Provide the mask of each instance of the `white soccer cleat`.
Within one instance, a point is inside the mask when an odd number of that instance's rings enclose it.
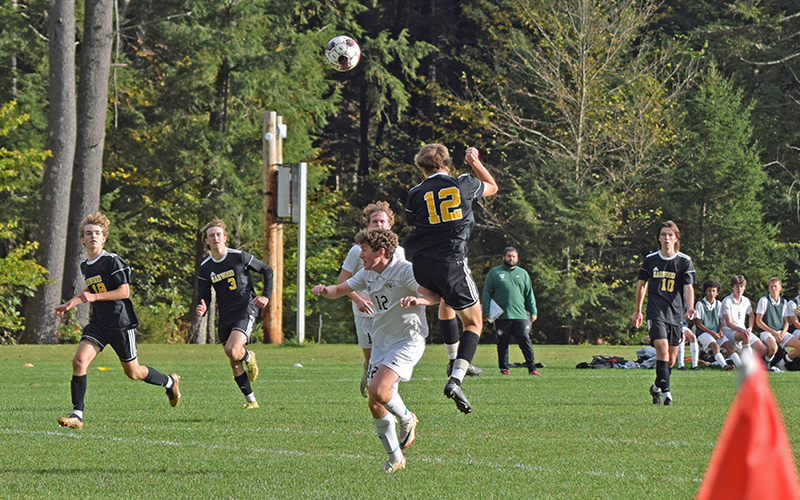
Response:
[[[401,449],[406,449],[412,444],[415,439],[415,431],[418,421],[416,415],[411,411],[411,418],[405,421],[400,421],[399,426],[400,426],[399,443]]]
[[[406,458],[404,455],[400,460],[396,461],[388,460],[386,461],[381,469],[382,472],[388,473],[392,473],[398,470],[405,468],[406,464]]]

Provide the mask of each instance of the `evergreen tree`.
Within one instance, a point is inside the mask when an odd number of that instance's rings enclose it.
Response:
[[[724,284],[734,274],[744,274],[751,288],[765,290],[767,280],[773,276],[783,276],[785,255],[774,242],[778,229],[772,224],[764,222],[760,198],[767,176],[761,165],[753,138],[753,128],[750,121],[754,103],[743,103],[743,90],[737,90],[731,81],[725,77],[712,65],[686,104],[680,129],[681,160],[665,178],[663,186],[665,197],[664,217],[674,219],[682,230],[682,250],[694,258],[699,281],[707,277],[714,277]]]

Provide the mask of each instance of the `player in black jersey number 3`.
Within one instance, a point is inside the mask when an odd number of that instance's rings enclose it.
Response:
[[[87,386],[87,369],[90,363],[105,346],[110,344],[117,354],[126,375],[133,380],[143,380],[147,383],[164,387],[171,406],[177,406],[181,397],[179,386],[180,377],[174,373],[168,376],[150,367],[140,365],[138,361],[136,331],[138,320],[130,299],[130,282],[131,270],[127,263],[117,255],[103,250],[108,235],[110,222],[102,213],[95,213],[86,217],[80,224],[81,231],[80,238],[87,252],[87,259],[80,263],[87,287],[78,295],[55,308],[55,312],[60,316],[80,303],[91,302],[91,314],[89,323],[85,327],[76,353],[72,361],[73,373],[71,384],[73,411],[69,416],[57,419],[60,426],[76,429],[83,429],[84,398]]]
[[[465,158],[476,175],[463,174],[456,178],[449,175],[451,159],[447,148],[439,143],[422,146],[414,161],[428,178],[409,191],[406,208],[409,224],[415,226],[407,238],[404,246],[407,254],[412,256],[414,277],[419,284],[441,296],[438,316],[446,348],[452,364],[452,370],[448,367],[450,378],[444,388],[444,395],[454,400],[458,409],[464,413],[469,413],[473,410],[460,387],[464,377],[468,373],[478,344],[483,322],[478,290],[467,263],[466,246],[474,225],[472,203],[482,197],[495,194],[498,188],[494,178],[480,161],[478,150],[473,147],[467,148]],[[463,323],[464,330],[459,338],[456,313]]]
[[[211,286],[215,289],[219,313],[218,332],[219,338],[230,361],[235,381],[245,397],[244,409],[255,409],[259,407],[249,383],[257,379],[258,371],[255,354],[244,347],[250,341],[252,330],[258,314],[258,309],[266,307],[270,299],[273,283],[273,269],[247,252],[228,248],[226,226],[222,220],[216,219],[206,225],[202,230],[211,255],[202,262],[198,273],[199,287],[199,295],[195,313],[200,316],[204,315],[211,300]],[[260,273],[264,279],[263,296],[256,296],[249,271]]]

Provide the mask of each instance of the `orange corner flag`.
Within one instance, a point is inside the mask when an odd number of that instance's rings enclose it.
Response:
[[[756,361],[757,365],[749,369],[729,410],[698,493],[695,500],[761,500],[765,498],[784,499],[800,499],[800,487],[791,448],[778,406],[767,380],[763,364]]]

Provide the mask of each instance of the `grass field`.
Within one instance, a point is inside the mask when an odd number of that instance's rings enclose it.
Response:
[[[486,370],[483,376],[465,381],[465,391],[476,412],[464,416],[442,395],[446,358],[442,345],[431,345],[415,371],[413,380],[399,386],[406,403],[420,418],[416,442],[407,450],[408,468],[389,476],[378,472],[385,458],[365,402],[358,392],[360,350],[354,345],[322,345],[300,348],[255,345],[262,374],[253,386],[261,408],[247,413],[239,408],[243,401],[220,346],[140,345],[140,361],[157,369],[182,374],[180,407],[170,408],[162,389],[126,379],[111,348],[100,354],[90,368],[84,430],[59,429],[55,420],[71,410],[69,384],[74,346],[0,346],[0,402],[4,418],[0,428],[0,498],[441,498],[690,499],[695,495],[736,388],[736,373],[710,369],[694,372],[673,372],[672,388],[676,404],[672,407],[654,407],[646,390],[654,377],[654,370],[577,370],[574,365],[596,354],[613,354],[635,359],[635,347],[581,346],[536,346],[537,360],[545,364],[541,377],[530,377],[525,369],[513,369],[509,377],[498,374],[494,345],[481,346],[474,362]],[[786,423],[796,458],[800,444],[800,372],[769,375]],[[518,348],[511,345],[511,362],[522,361]]]

